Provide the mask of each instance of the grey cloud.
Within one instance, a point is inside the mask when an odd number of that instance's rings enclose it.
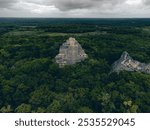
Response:
[[[12,5],[18,1],[19,0],[0,0],[0,8],[8,8],[12,6]]]
[[[144,4],[149,6],[150,4],[150,0],[143,0],[143,2]]]
[[[34,17],[32,16],[47,17],[150,17],[150,0],[142,0],[142,2],[139,6],[138,4],[132,5],[126,3],[127,0],[0,0],[0,16],[21,16],[19,17],[25,16]],[[35,14],[36,10],[40,10],[41,9],[45,10],[39,15]],[[7,10],[3,10],[2,8],[8,8]],[[52,8],[54,8],[54,10],[48,10]]]
[[[78,9],[84,9],[89,8],[100,7],[106,4],[113,5],[117,4],[121,1],[119,0],[78,0],[80,1],[74,0],[52,0],[52,2],[55,6],[57,8],[63,11]],[[120,0],[123,2],[126,0]]]
[[[23,2],[32,3],[44,5],[49,5],[53,4],[52,1],[54,0],[22,0]]]
[[[93,2],[90,0],[83,0],[77,1],[69,0],[65,1],[67,0],[60,0],[62,1],[56,0],[54,2],[53,0],[54,6],[55,4],[55,7],[63,11],[71,10],[76,9],[90,8],[94,6],[97,2],[98,1],[93,1]]]
[[[116,5],[120,3],[123,3],[127,0],[21,0],[29,3],[42,4],[40,5],[45,5],[50,6],[48,5],[53,5],[60,10],[63,11],[73,10],[78,9],[88,9],[93,8],[100,7],[106,4],[110,6],[112,6]]]
[[[116,5],[125,3],[127,1],[125,0],[0,0],[0,8],[6,8],[10,7],[14,4],[20,1],[24,2],[33,3],[37,4],[44,5],[48,6],[53,5],[60,10],[63,11],[73,10],[78,9],[88,9],[95,8],[100,9],[102,8],[103,10],[103,7],[108,8],[112,8],[110,7],[114,8]],[[143,4],[144,2],[146,6],[150,5],[150,0],[143,0]]]

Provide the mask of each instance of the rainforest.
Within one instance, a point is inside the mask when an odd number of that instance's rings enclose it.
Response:
[[[146,113],[150,112],[150,74],[146,74],[141,72],[131,72],[123,71],[119,73],[110,73],[114,62],[119,59],[122,53],[126,51],[136,60],[146,63],[150,63],[150,19],[83,19],[47,18],[0,18],[0,112],[3,113]],[[61,69],[55,61],[55,57],[59,52],[60,47],[69,37],[73,37],[80,43],[88,57],[87,59],[82,62],[72,65],[67,65]]]

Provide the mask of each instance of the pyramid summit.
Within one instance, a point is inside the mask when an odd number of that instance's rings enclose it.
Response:
[[[85,52],[82,48],[81,46],[75,38],[70,37],[66,42],[61,45],[63,46],[60,46],[59,53],[55,58],[56,62],[57,63],[58,63],[60,67],[64,67],[66,65],[72,65],[82,61],[88,58],[87,54]]]

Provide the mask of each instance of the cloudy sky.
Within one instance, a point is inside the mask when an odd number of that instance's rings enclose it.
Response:
[[[150,0],[0,0],[0,17],[70,17],[76,17],[74,18],[81,17],[88,17],[92,18],[94,17],[99,18],[103,18],[128,17],[132,18],[135,17],[149,17],[150,19]]]

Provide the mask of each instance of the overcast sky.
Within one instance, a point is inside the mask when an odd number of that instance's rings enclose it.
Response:
[[[76,17],[74,18],[81,17],[79,18],[85,17],[89,18],[87,17],[94,18],[92,17],[101,18],[105,18],[130,17],[128,18],[137,17],[146,17],[150,18],[150,0],[0,0],[0,17],[69,17],[67,18]]]

